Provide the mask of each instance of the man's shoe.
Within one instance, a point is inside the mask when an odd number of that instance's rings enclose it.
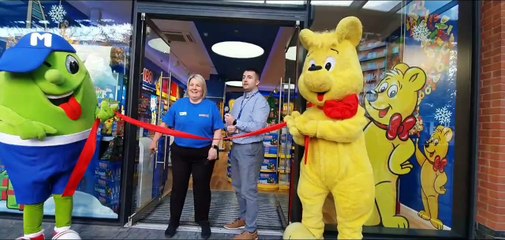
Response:
[[[202,222],[201,224],[200,222],[201,230],[201,236],[203,239],[207,239],[211,236],[211,232],[210,225],[208,222]]]
[[[178,227],[179,226],[172,225],[174,224],[169,224],[169,225],[165,231],[165,236],[170,238],[174,236]]]
[[[251,232],[245,231],[241,234],[239,235],[234,238],[234,240],[258,240],[258,236],[257,231]]]
[[[237,218],[231,223],[224,225],[224,228],[229,230],[244,229],[246,224],[245,221],[245,220]]]

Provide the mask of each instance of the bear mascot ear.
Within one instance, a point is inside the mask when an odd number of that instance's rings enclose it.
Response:
[[[304,29],[302,30],[301,31],[299,37],[301,43],[304,48],[308,50],[309,48],[315,44],[313,41],[318,38],[315,37],[315,33],[309,29]]]
[[[353,46],[357,47],[359,44],[361,40],[363,31],[361,21],[356,17],[351,17],[353,16],[349,17],[346,17],[341,20],[337,25],[335,33],[337,37],[339,43],[341,43],[345,40],[346,40],[350,41]]]

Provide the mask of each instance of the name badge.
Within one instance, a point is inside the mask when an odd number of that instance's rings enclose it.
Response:
[[[179,112],[179,115],[182,116],[186,116],[187,114],[187,112]]]

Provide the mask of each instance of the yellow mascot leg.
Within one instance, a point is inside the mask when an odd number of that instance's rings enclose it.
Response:
[[[381,221],[379,212],[376,201],[374,201],[374,205],[373,210],[371,215],[365,224],[365,226],[377,226],[381,224]]]
[[[368,174],[360,174],[348,179],[343,179],[343,181],[339,181],[338,185],[331,190],[334,198],[337,218],[338,239],[362,239],[362,227],[369,218],[372,213],[374,206],[374,188],[373,178]]]
[[[304,177],[302,172],[299,182],[298,191],[297,191],[301,201],[303,209],[302,214],[302,224],[311,232],[313,236],[312,238],[319,239],[323,238],[324,229],[323,214],[323,210],[322,212],[324,202],[329,192],[326,188],[325,190],[323,183],[317,178],[308,179],[306,176]]]
[[[283,236],[283,239],[314,239],[315,237],[302,223],[296,222],[291,224],[285,229]]]

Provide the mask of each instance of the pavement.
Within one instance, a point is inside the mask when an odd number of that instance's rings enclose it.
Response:
[[[112,225],[101,225],[95,223],[91,224],[73,224],[72,229],[78,232],[82,239],[167,239],[164,234],[164,231],[167,225],[161,224],[147,224],[135,225],[132,227],[127,227]],[[22,220],[14,219],[0,219],[0,239],[14,239],[21,236],[23,231],[23,225]],[[172,239],[201,239],[199,226],[180,226],[176,234]],[[223,228],[214,228],[213,226],[210,239],[234,239],[232,238],[241,232],[234,230],[227,230]],[[282,239],[281,233],[277,231],[260,231],[259,232],[261,239]],[[45,229],[46,239],[50,239],[53,234],[54,223],[50,222],[43,222],[43,228]]]

